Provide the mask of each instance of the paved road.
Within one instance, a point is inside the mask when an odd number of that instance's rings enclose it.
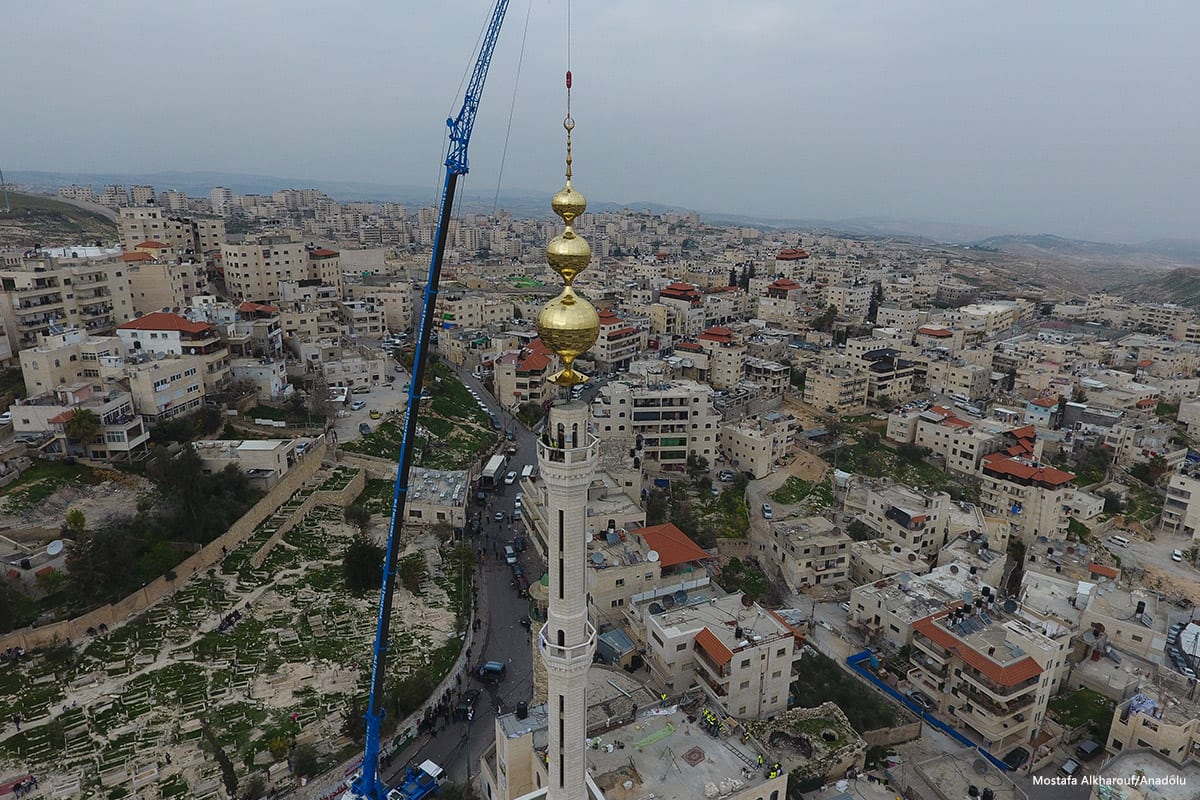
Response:
[[[532,681],[531,632],[519,623],[529,612],[529,600],[519,596],[512,585],[512,570],[503,561],[503,548],[520,530],[520,523],[495,522],[494,513],[512,514],[515,496],[522,490],[518,481],[510,486],[501,485],[488,493],[487,505],[482,510],[483,529],[481,535],[468,538],[468,544],[484,550],[484,561],[479,566],[478,614],[484,626],[469,662],[473,666],[489,660],[507,663],[507,677],[497,686],[488,686],[464,677],[463,688],[483,689],[473,721],[453,721],[441,724],[434,735],[424,735],[394,759],[394,771],[386,777],[393,782],[405,763],[431,759],[446,769],[450,780],[460,781],[477,774],[478,757],[494,739],[494,721],[498,713],[512,711],[518,702],[530,700]],[[507,431],[511,431],[520,450],[510,458],[510,468],[519,472],[521,466],[535,463],[535,437],[508,414],[499,411],[497,405],[470,374],[460,372],[459,376],[468,387],[476,389]],[[539,579],[545,568],[532,546],[520,556],[525,573],[531,582]],[[398,379],[397,386],[402,386],[405,379]]]

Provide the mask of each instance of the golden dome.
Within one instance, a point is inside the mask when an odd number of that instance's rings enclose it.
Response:
[[[587,241],[574,232],[572,228],[568,225],[564,232],[550,241],[547,247],[546,254],[548,265],[564,279],[565,283],[569,286],[576,275],[586,269],[590,261],[591,253],[590,247]]]
[[[573,369],[572,365],[575,358],[589,349],[597,341],[599,330],[599,317],[594,307],[585,299],[577,295],[568,284],[558,296],[546,304],[539,314],[536,325],[540,338],[545,345],[558,354],[564,364],[564,370],[548,379],[560,385],[567,386],[584,382],[587,378]]]
[[[554,195],[551,202],[552,211],[563,220],[569,227],[575,219],[585,213],[587,204],[584,195],[573,188],[569,178],[564,188]]]

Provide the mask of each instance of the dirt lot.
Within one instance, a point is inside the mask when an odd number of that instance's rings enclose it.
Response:
[[[94,485],[76,484],[61,486],[31,509],[14,514],[0,514],[0,532],[17,541],[35,543],[47,537],[42,529],[57,531],[63,523],[66,513],[73,508],[83,512],[89,527],[95,527],[117,518],[134,516],[139,499],[154,490],[152,483],[146,479],[122,473],[105,471],[105,481]]]

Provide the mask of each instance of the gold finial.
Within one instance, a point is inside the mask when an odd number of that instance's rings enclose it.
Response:
[[[552,211],[564,221],[564,231],[547,245],[547,264],[564,279],[564,287],[561,293],[542,308],[537,320],[537,328],[542,341],[563,360],[564,369],[547,379],[561,386],[569,386],[585,382],[589,379],[573,368],[574,359],[588,350],[598,338],[599,319],[595,308],[585,299],[574,292],[573,279],[589,265],[591,253],[589,244],[573,230],[573,222],[586,211],[586,198],[572,186],[572,149],[571,134],[575,124],[569,112],[563,123],[566,134],[566,182],[564,188],[554,195],[551,202]]]

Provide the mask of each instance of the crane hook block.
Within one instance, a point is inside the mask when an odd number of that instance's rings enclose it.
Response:
[[[572,86],[572,74],[569,69],[566,73],[566,88],[571,90]]]

